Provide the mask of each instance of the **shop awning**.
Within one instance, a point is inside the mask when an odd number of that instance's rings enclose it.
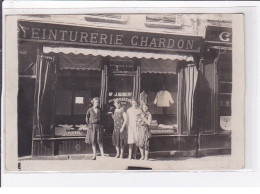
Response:
[[[168,60],[156,59],[158,60],[150,59],[141,59],[141,73],[159,73],[176,74],[176,71],[177,65],[179,61],[177,60]]]
[[[61,70],[101,70],[101,66],[102,58],[101,56],[83,55],[82,54],[78,55],[72,54],[67,54],[59,53],[59,65]]]
[[[166,59],[173,60],[178,60],[183,61],[181,60],[189,61],[193,61],[193,56],[189,55],[171,54],[152,53],[142,52],[121,51],[110,50],[92,49],[83,48],[67,47],[58,47],[44,46],[43,48],[43,52],[46,53],[56,53],[73,54],[77,55],[81,54],[86,55],[101,56],[106,57],[104,56],[119,57],[137,58],[154,59],[159,59],[168,60]]]

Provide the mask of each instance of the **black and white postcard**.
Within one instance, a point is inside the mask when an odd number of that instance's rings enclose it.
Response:
[[[186,13],[90,13],[86,10],[86,14],[24,14],[5,16],[5,47],[4,108],[5,170],[10,171],[77,171],[120,170],[212,170],[240,169],[244,168],[244,47],[243,14],[212,14]]]

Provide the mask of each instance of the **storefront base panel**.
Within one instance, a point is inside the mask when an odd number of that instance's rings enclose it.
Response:
[[[197,135],[185,136],[153,136],[150,140],[150,154],[152,158],[163,157],[197,157],[210,155],[231,154],[231,134],[214,134],[208,135],[200,134],[199,137]],[[33,149],[32,156],[46,156],[69,155],[92,154],[92,149],[91,145],[85,143],[85,137],[80,137],[76,138],[55,138],[48,140],[44,140],[42,144],[40,140],[33,140]],[[104,138],[104,151],[107,155],[111,156],[115,156],[115,148],[112,144],[111,137]],[[127,158],[128,152],[128,145],[125,148],[125,154]],[[99,149],[97,145],[97,152],[99,155]]]
[[[79,154],[87,154],[92,152],[92,150],[91,145],[85,143],[84,139],[74,139],[70,140],[59,140],[55,141],[55,155],[62,155]]]
[[[42,142],[39,140],[34,141],[36,140],[33,141],[32,150],[32,156],[53,156],[54,154],[54,148],[55,142],[51,140],[45,140]]]
[[[92,147],[90,144],[86,144],[85,142],[85,138],[84,137],[81,137],[77,138],[53,138],[48,140],[44,140],[41,144],[41,140],[34,140],[33,143],[33,147],[32,156],[48,156],[63,155],[84,154],[92,154]],[[115,153],[115,149],[113,145],[112,146],[111,138],[113,137],[109,137],[104,139],[104,152],[106,153],[110,153],[114,154]],[[97,152],[99,155],[99,148],[97,144]]]
[[[201,134],[199,138],[200,140],[200,150],[205,149],[215,149],[219,148],[226,149],[231,148],[231,133],[227,133],[225,134]]]
[[[150,151],[152,152],[161,151],[165,151],[174,150],[183,151],[196,150],[198,147],[198,140],[197,136],[180,136],[176,135],[174,136],[155,136],[151,138],[150,143]]]
[[[231,154],[231,150],[230,148],[228,149],[211,149],[199,150],[181,151],[166,151],[150,152],[149,155],[150,158],[163,160],[174,159],[180,159],[190,157],[198,158],[201,157],[217,155],[229,155]]]

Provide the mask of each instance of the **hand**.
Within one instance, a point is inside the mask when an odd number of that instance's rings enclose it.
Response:
[[[125,128],[121,128],[120,131],[120,133],[123,133],[124,129]]]
[[[141,118],[144,119],[145,118],[144,115],[141,115]]]

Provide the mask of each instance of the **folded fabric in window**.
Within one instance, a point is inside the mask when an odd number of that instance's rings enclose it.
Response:
[[[79,129],[76,130],[88,130],[88,126],[83,124],[79,124],[81,125],[77,125],[75,126]]]
[[[170,129],[176,129],[177,128],[176,125],[171,125],[159,124],[158,126],[159,128]]]
[[[73,128],[73,125],[63,124],[61,124],[57,126],[60,126],[58,127],[69,128]]]

